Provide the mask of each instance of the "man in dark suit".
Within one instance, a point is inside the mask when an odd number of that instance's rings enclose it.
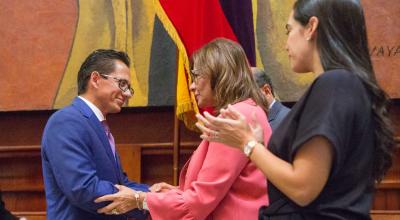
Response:
[[[272,82],[270,77],[264,70],[259,68],[253,67],[252,70],[253,75],[257,83],[257,84],[266,98],[269,106],[268,119],[268,120],[273,132],[275,130],[287,114],[289,113],[290,109],[283,105],[282,103],[275,99],[273,87]]]
[[[130,216],[140,220],[146,217],[142,211],[135,209],[127,215],[119,215],[118,210],[113,210],[114,215],[108,216],[96,213],[97,209],[104,207],[107,203],[94,203],[95,199],[101,196],[118,192],[115,184],[124,185],[138,191],[148,191],[148,186],[129,181],[122,170],[118,154],[115,150],[115,143],[106,121],[106,116],[111,113],[119,113],[122,107],[133,94],[130,82],[129,58],[126,53],[113,50],[96,50],[88,56],[82,65],[78,73],[78,96],[73,100],[72,104],[54,113],[47,122],[42,139],[42,162],[47,204],[47,219],[54,220],[69,220],[106,219],[125,220]]]

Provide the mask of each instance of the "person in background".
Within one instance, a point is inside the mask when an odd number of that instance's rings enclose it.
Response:
[[[263,146],[257,136],[262,129],[254,125],[250,126],[243,115],[232,107],[221,111],[222,117],[214,117],[206,112],[204,116],[196,115],[203,124],[197,124],[203,133],[201,137],[206,140],[223,143],[251,153],[250,158],[265,175],[269,184],[270,205],[260,208],[259,219],[282,220],[290,219],[325,220],[370,219],[370,211],[373,200],[374,185],[381,180],[392,163],[392,154],[394,146],[394,138],[387,111],[388,98],[377,82],[369,54],[366,27],[363,10],[359,0],[297,0],[294,5],[286,26],[288,38],[286,46],[292,70],[297,73],[314,72],[317,76],[306,92],[292,108],[290,112],[273,134],[267,148]]]
[[[4,201],[2,199],[2,193],[0,190],[0,219],[3,220],[20,220],[18,219],[23,220],[21,219],[25,220],[25,218],[19,218],[15,216],[9,211],[6,209]]]
[[[97,202],[114,201],[107,206],[99,210],[100,213],[112,214],[112,210],[116,209],[120,212],[125,212],[137,207],[148,209],[153,220],[205,219],[224,220],[241,220],[245,219],[256,220],[258,208],[263,205],[267,205],[268,201],[266,181],[262,174],[246,156],[236,149],[216,142],[202,141],[190,159],[182,169],[178,187],[171,186],[165,183],[156,184],[151,187],[153,192],[147,193],[140,193],[140,197],[134,199],[135,191],[125,187],[118,193],[104,196],[96,200]],[[239,44],[223,38],[211,41],[193,54],[192,77],[193,82],[190,87],[195,96],[200,108],[211,107],[215,110],[214,115],[218,115],[220,109],[226,107],[228,103],[234,103],[233,107],[243,114],[247,121],[251,121],[252,116],[256,118],[263,130],[260,138],[267,143],[271,134],[271,130],[267,122],[266,112],[267,106],[265,99],[258,88],[252,76],[246,56],[242,48]]]
[[[255,67],[252,67],[251,69],[255,80],[262,93],[264,94],[268,103],[268,121],[271,127],[272,131],[274,131],[289,112],[291,110],[285,106],[275,98],[274,91],[274,87],[273,87],[271,78],[263,69]]]
[[[42,163],[47,205],[47,218],[53,220],[75,220],[102,219],[125,220],[129,217],[134,217],[139,220],[147,217],[143,212],[136,209],[126,215],[113,210],[114,217],[97,213],[97,209],[104,207],[107,203],[93,203],[94,199],[100,196],[117,192],[116,184],[123,185],[139,191],[148,191],[148,186],[129,181],[122,169],[119,157],[115,147],[115,142],[107,123],[106,118],[109,114],[120,112],[122,107],[134,93],[130,83],[130,60],[126,53],[109,49],[100,49],[91,53],[81,65],[77,78],[78,96],[73,100],[72,104],[58,111],[51,116],[46,125],[42,139]]]

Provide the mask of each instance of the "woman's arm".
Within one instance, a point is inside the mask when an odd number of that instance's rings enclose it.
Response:
[[[298,205],[305,206],[312,202],[320,194],[328,179],[331,168],[333,151],[330,144],[327,139],[321,136],[317,136],[312,138],[301,146],[295,156],[293,164],[287,162],[274,155],[261,144],[257,144],[250,156],[250,158],[265,175],[269,181],[273,183],[276,187]]]
[[[304,143],[299,149],[292,164],[285,161],[274,155],[261,144],[257,144],[250,156],[250,158],[276,187],[297,204],[301,206],[305,206],[312,202],[320,193],[328,180],[333,160],[333,149],[330,142],[324,136],[315,136]],[[204,139],[214,141],[225,143],[229,145],[243,150],[244,145],[251,140],[256,140],[256,134],[259,130],[253,128],[244,120],[244,116],[230,106],[226,111],[222,111],[223,117],[217,118],[205,113],[205,118],[199,115],[197,117],[204,125],[196,124],[203,133],[201,137]]]

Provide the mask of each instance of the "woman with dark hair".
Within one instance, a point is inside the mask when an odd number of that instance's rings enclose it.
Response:
[[[293,71],[300,73],[313,71],[317,76],[302,98],[295,104],[291,111],[274,132],[266,149],[256,137],[261,129],[248,125],[241,113],[230,107],[221,110],[222,117],[214,117],[208,114],[196,116],[204,123],[197,126],[203,131],[202,138],[206,140],[220,142],[243,150],[265,175],[269,183],[270,205],[259,210],[259,219],[370,219],[369,214],[373,199],[374,184],[382,179],[392,162],[391,156],[394,145],[393,133],[389,122],[387,108],[388,98],[382,89],[378,86],[369,55],[365,21],[362,7],[359,0],[299,0],[295,3],[286,26],[288,38],[286,47]]]
[[[117,194],[103,196],[95,201],[114,201],[106,207],[99,210],[100,213],[112,214],[116,212],[123,213],[137,207],[149,210],[152,219],[172,220],[185,219],[207,219],[230,220],[257,219],[257,211],[260,206],[268,204],[267,190],[265,177],[247,157],[238,150],[220,143],[202,141],[182,170],[178,188],[164,183],[152,185],[150,193],[136,192],[126,187],[118,186],[120,190]],[[260,138],[267,143],[271,134],[271,130],[267,122],[267,118],[264,110],[267,106],[266,101],[254,81],[244,52],[239,44],[229,40],[220,38],[210,42],[193,54],[192,77],[193,82],[190,87],[195,96],[200,108],[207,108],[211,107],[215,109],[215,115],[219,114],[219,110],[226,107],[230,103],[234,104],[233,108],[242,113],[249,122],[254,112],[263,130]]]

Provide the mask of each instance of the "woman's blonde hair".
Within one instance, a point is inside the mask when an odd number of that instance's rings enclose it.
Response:
[[[192,68],[194,64],[196,64],[196,68],[209,77],[215,100],[215,106],[214,106],[216,113],[219,113],[220,109],[227,107],[228,104],[233,104],[250,98],[267,112],[268,106],[265,98],[259,89],[252,75],[249,64],[247,60],[246,55],[242,47],[236,42],[223,38],[217,38],[207,44],[192,54]]]

